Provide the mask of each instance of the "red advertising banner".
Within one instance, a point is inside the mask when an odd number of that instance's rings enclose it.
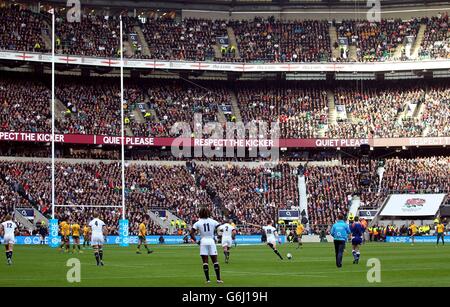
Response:
[[[386,138],[364,139],[329,139],[325,138],[313,139],[281,139],[277,141],[266,139],[207,139],[173,138],[139,137],[125,137],[125,145],[130,146],[135,146],[158,147],[164,146],[227,147],[278,147],[293,148],[297,147],[306,148],[326,148],[349,147],[358,147],[363,144],[369,144],[374,147],[426,146],[443,146],[450,145],[450,137],[431,137],[409,138]],[[60,143],[83,144],[106,145],[121,145],[121,137],[117,136],[92,135],[72,134],[55,134],[55,142]],[[42,142],[47,143],[51,141],[51,134],[47,133],[17,132],[0,132],[0,141],[23,142]]]

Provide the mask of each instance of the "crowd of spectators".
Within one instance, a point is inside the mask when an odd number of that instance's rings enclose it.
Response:
[[[45,23],[46,18],[44,14],[38,14],[22,8],[18,4],[10,7],[0,7],[0,50],[12,50],[34,52],[48,52],[49,50],[46,45],[42,37],[43,31],[48,31],[48,27]]]
[[[450,35],[449,18],[448,13],[444,13],[427,19],[427,31],[425,31],[423,39],[418,54],[419,58],[432,59],[448,59],[450,55]]]
[[[178,20],[174,18],[156,18],[158,19],[149,18],[141,26],[142,30],[150,50],[149,58],[165,60],[194,60],[199,61],[214,60],[216,57],[214,47],[217,43],[218,37],[227,37],[227,22],[219,20],[212,21],[205,19],[190,19]]]
[[[397,137],[405,135],[412,136],[420,136],[421,130],[415,125],[416,121],[411,117],[405,117],[404,113],[414,108],[425,101],[425,88],[417,85],[413,86],[401,84],[385,87],[365,87],[363,88],[341,87],[334,89],[334,101],[336,106],[344,106],[348,119],[329,126],[326,135],[330,137],[365,138],[370,136],[379,137]],[[398,120],[401,115],[401,121]]]
[[[327,21],[309,20],[285,21],[276,20],[274,17],[266,18],[257,17],[253,20],[249,20],[231,21],[230,24],[233,29],[236,36],[241,60],[248,62],[314,62],[329,61],[331,57],[331,51],[329,31],[329,25]]]
[[[227,108],[233,113],[225,115],[225,121],[235,121],[238,110],[245,124],[264,122],[269,129],[275,121],[280,125],[280,138],[366,138],[371,137],[382,138],[434,136],[449,136],[448,122],[450,87],[445,82],[415,83],[406,84],[402,82],[388,84],[380,83],[361,86],[338,84],[336,88],[293,82],[281,83],[241,82],[233,88],[227,83],[216,83],[194,84],[178,80],[158,80],[150,82],[127,82],[124,93],[124,122],[127,135],[158,137],[173,137],[187,131],[178,129],[178,134],[170,132],[176,123],[186,123],[190,130],[188,137],[194,135],[197,127],[208,122],[224,123],[219,116]],[[120,135],[120,88],[118,82],[109,78],[71,79],[62,77],[56,87],[56,96],[65,107],[56,118],[56,128],[58,133],[75,134]],[[1,131],[50,132],[51,123],[50,106],[50,90],[44,83],[17,76],[0,78],[0,127]],[[329,95],[334,95],[334,104],[336,108],[336,122],[329,120]],[[194,114],[201,114],[202,122],[194,124]],[[238,109],[233,108],[233,91],[236,95]],[[269,131],[262,131],[268,136]]]
[[[257,231],[254,225],[259,225],[269,219],[276,220],[278,210],[298,205],[299,194],[295,167],[283,162],[272,169],[262,166],[253,167],[230,163],[226,165],[203,164],[192,167],[134,162],[126,165],[126,202],[127,214],[133,235],[142,217],[150,210],[169,210],[190,225],[197,219],[198,208],[205,205],[211,208],[214,218],[221,220],[233,219],[238,225],[244,225],[249,232]],[[361,191],[359,185],[359,164],[357,159],[349,158],[336,165],[308,165],[304,172],[306,179],[308,203],[308,216],[311,230],[316,233],[320,231],[321,225],[331,225],[339,213],[347,214],[351,194],[360,193],[362,208],[377,208],[389,193],[450,193],[449,158],[445,156],[423,157],[385,159],[383,178],[379,187],[377,175],[372,179],[375,183],[371,188]],[[57,162],[56,167],[56,215],[59,219],[64,216],[83,224],[92,217],[94,211],[98,211],[109,227],[110,234],[117,234],[118,220],[122,217],[120,164],[116,162],[98,163],[89,162],[77,163]],[[14,207],[34,207],[46,215],[50,215],[50,162],[20,162],[2,161],[0,165],[1,176],[0,185],[1,214],[11,213]],[[168,232],[152,222],[149,226],[150,233],[159,234]],[[371,169],[375,173],[376,169],[374,161]]]
[[[66,108],[64,118],[57,121],[57,128],[61,133],[82,134],[120,135],[121,124],[120,119],[120,89],[119,84],[115,84],[107,79],[99,79],[93,82],[83,82],[80,80],[69,81],[63,80],[59,82],[56,87],[56,97],[63,103]]]
[[[370,208],[378,208],[383,202],[389,193],[446,193],[450,195],[449,158],[444,156],[405,159],[401,158],[391,158],[385,160],[383,179],[380,186],[360,191],[359,186],[359,167],[356,159],[344,159],[342,165],[336,166],[308,166],[305,175],[307,179],[308,203],[308,210],[311,228],[314,232],[318,232],[321,225],[330,225],[335,221],[338,213],[347,214],[351,197],[355,193],[360,194],[361,207]],[[376,167],[372,164],[372,170],[376,171]],[[378,182],[378,176],[372,179]]]
[[[450,179],[449,175],[450,171],[450,157],[440,156],[435,157],[425,158],[418,158],[406,159],[394,158],[386,160],[385,167],[385,171],[383,175],[382,187],[382,191],[417,193],[438,193],[443,192],[450,193]]]
[[[274,122],[278,122],[280,126],[280,135],[284,138],[302,138],[316,137],[319,131],[328,121],[327,93],[321,86],[313,87],[302,87],[297,83],[291,84],[267,84],[249,85],[243,84],[237,88],[237,98],[240,112],[245,123],[262,121],[268,124]]]
[[[4,131],[11,131],[34,132],[49,131],[51,126],[50,100],[51,92],[43,83],[23,77],[0,77],[0,129]]]
[[[212,122],[218,122],[218,109],[220,105],[229,105],[231,100],[229,90],[225,87],[219,85],[207,86],[196,86],[185,82],[171,81],[166,81],[158,81],[148,85],[147,94],[149,98],[149,107],[155,111],[158,120],[155,124],[155,119],[149,118],[146,124],[141,126],[139,132],[144,135],[163,136],[170,136],[172,127],[177,123],[186,123],[194,133],[196,127],[194,127],[194,113],[201,114],[203,123]]]
[[[260,224],[270,219],[274,220],[279,208],[289,208],[296,205],[298,201],[298,197],[297,176],[293,172],[294,168],[287,164],[281,164],[273,169],[262,167],[251,168],[249,167],[232,165],[222,166],[197,166],[197,170],[200,181],[205,190],[209,190],[215,205],[221,207],[227,218],[231,218],[242,223]]]
[[[383,19],[379,22],[364,20],[344,20],[339,22],[323,20],[279,20],[272,16],[267,18],[256,17],[252,20],[215,20],[191,18],[183,19],[171,13],[144,19],[124,16],[124,40],[129,42],[132,49],[126,56],[137,58],[147,58],[165,60],[221,61],[268,62],[298,62],[349,61],[348,51],[341,50],[341,56],[334,60],[330,49],[342,47],[337,42],[331,47],[329,28],[331,24],[336,27],[338,37],[346,38],[349,46],[356,46],[356,61],[370,61],[403,60],[408,59],[404,49],[399,53],[395,50],[403,44],[406,37],[416,37],[421,23],[427,26],[419,51],[419,58],[447,58],[450,54],[450,39],[447,12],[433,17],[413,18],[406,21],[399,19],[388,20]],[[120,57],[119,16],[103,16],[82,12],[81,22],[69,22],[62,10],[56,13],[56,52],[64,54],[106,57]],[[20,5],[0,8],[0,49],[39,52],[48,52],[50,47],[46,45],[43,35],[50,37],[49,32],[50,15],[46,12],[36,13]],[[237,42],[237,46],[231,45],[228,28],[233,29]],[[145,42],[141,42],[134,27],[140,27],[144,35]],[[149,46],[149,54],[143,52],[143,43]]]
[[[120,56],[120,35],[119,18],[116,16],[108,16],[86,15],[81,16],[82,22],[68,22],[65,15],[59,14],[56,18],[55,31],[56,36],[55,40],[57,53],[73,55],[80,55],[102,57],[116,57]]]
[[[428,89],[424,103],[424,110],[420,122],[424,127],[425,132],[424,136],[433,137],[441,137],[450,135],[449,115],[450,113],[450,88],[444,84],[445,85],[437,85],[433,86]]]
[[[384,61],[394,59],[394,54],[398,46],[403,44],[405,37],[410,36],[416,37],[422,20],[415,18],[408,21],[402,21],[401,19],[389,20],[383,19],[379,22],[364,20],[344,20],[337,26],[338,36],[347,38],[349,46],[356,46],[356,50],[357,60],[367,62]],[[397,58],[394,60],[401,60],[401,58]]]
[[[26,199],[19,194],[19,186],[17,182],[13,178],[6,174],[2,172],[0,175],[0,221],[4,222],[7,215],[14,216],[14,210],[21,208],[29,208],[30,205]],[[31,233],[31,229],[27,229],[25,226],[18,222],[17,221],[20,234],[26,235]],[[2,165],[0,169],[3,169]]]

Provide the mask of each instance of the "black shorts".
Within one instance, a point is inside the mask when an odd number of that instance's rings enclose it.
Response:
[[[72,236],[72,237],[73,240],[77,240],[78,239],[79,241],[80,237],[81,236]]]
[[[61,239],[61,242],[68,243],[69,241],[69,236],[65,235],[63,235]]]
[[[138,236],[139,242],[142,243],[146,243],[146,237],[144,236]]]

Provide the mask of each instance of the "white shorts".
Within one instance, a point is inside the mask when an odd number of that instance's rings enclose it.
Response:
[[[92,246],[99,245],[103,245],[104,243],[104,236],[102,235],[92,235],[91,240],[91,244]]]
[[[275,246],[277,242],[275,238],[268,238],[267,240],[267,244],[271,244]]]
[[[222,243],[221,241],[222,247],[228,246],[226,247],[231,247],[232,245],[232,238],[222,238]]]
[[[217,255],[217,248],[215,243],[213,239],[201,239],[200,244],[200,255],[202,256],[206,256]]]
[[[15,242],[15,238],[14,236],[6,235],[8,236],[4,236],[3,240],[3,244],[14,244]]]

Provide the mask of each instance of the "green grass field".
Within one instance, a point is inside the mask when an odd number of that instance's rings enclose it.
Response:
[[[335,268],[333,245],[329,243],[311,243],[298,250],[294,244],[285,244],[279,247],[283,257],[289,252],[293,254],[293,259],[281,261],[267,246],[240,246],[232,249],[230,264],[223,263],[223,254],[219,251],[219,256],[222,272],[223,286],[392,286],[450,286],[450,246],[437,247],[433,244],[417,244],[413,246],[405,244],[371,243],[362,246],[362,257],[359,265],[352,264],[351,247],[347,246],[343,268],[339,269]],[[222,286],[215,283],[214,272],[210,264],[211,284],[205,286],[198,246],[152,246],[155,252],[149,255],[145,253],[139,255],[135,253],[135,245],[125,249],[117,246],[105,246],[104,267],[97,267],[91,250],[84,250],[84,254],[67,254],[42,246],[15,246],[14,265],[7,266],[3,252],[0,265],[0,286],[179,286],[203,286],[207,287]],[[367,283],[366,274],[369,269],[366,265],[368,258],[378,258],[381,263],[381,283]],[[81,283],[69,283],[65,277],[70,268],[66,266],[66,261],[72,257],[81,260]]]

